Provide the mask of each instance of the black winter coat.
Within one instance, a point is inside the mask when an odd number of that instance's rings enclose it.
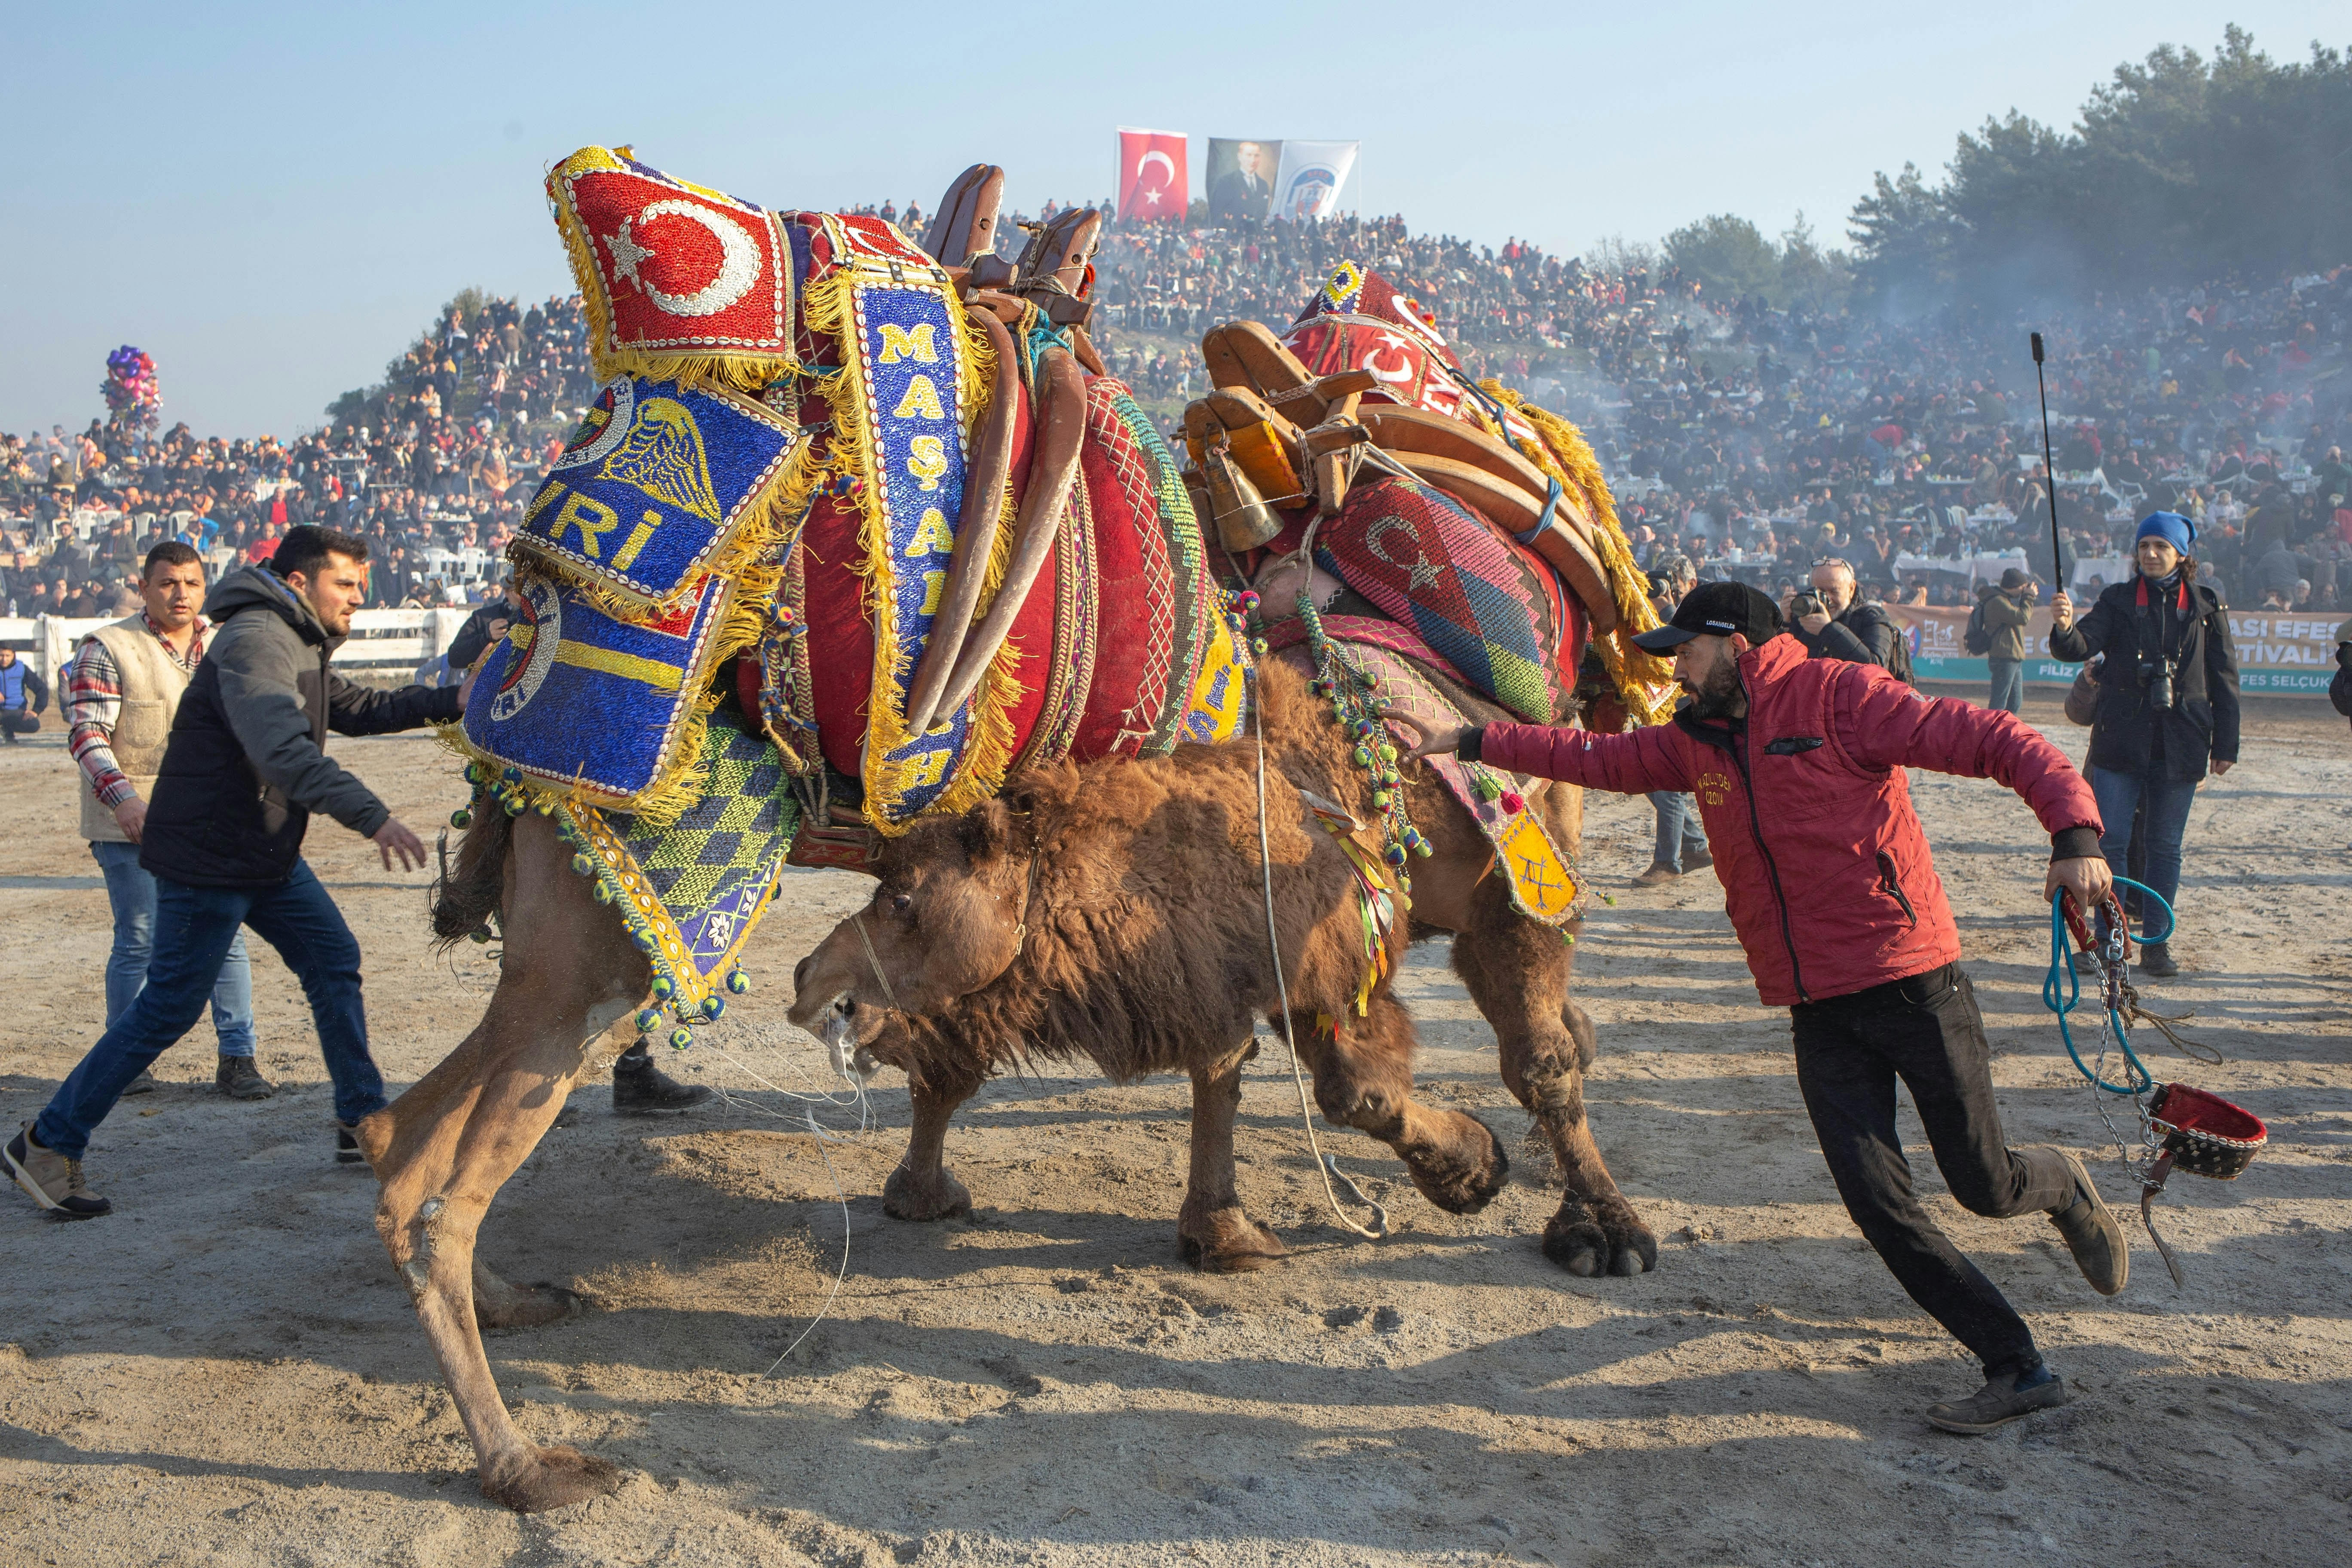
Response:
[[[2191,584],[2189,614],[2179,614],[2176,590],[2170,594],[2149,583],[2146,606],[2139,604],[2141,577],[2105,587],[2088,614],[2049,638],[2050,653],[2063,662],[2083,662],[2097,652],[2107,656],[2097,674],[2099,698],[2088,758],[2089,765],[2185,783],[2205,776],[2210,761],[2237,762],[2240,746],[2240,699],[2238,668],[2225,606],[2213,588]],[[2155,711],[2140,677],[2142,667],[2160,658],[2174,668],[2175,703],[2168,711]]]
[[[325,755],[327,733],[381,734],[457,718],[457,688],[383,690],[357,686],[331,671],[328,660],[344,638],[329,636],[308,605],[262,566],[226,574],[208,595],[205,612],[216,625],[205,658],[181,699],[142,837],[141,865],[153,875],[194,886],[272,887],[296,868],[311,812],[324,812],[362,837],[374,834],[391,814],[363,784]]]

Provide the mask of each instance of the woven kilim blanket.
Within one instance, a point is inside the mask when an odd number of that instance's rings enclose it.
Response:
[[[631,934],[654,966],[655,995],[667,999],[681,1020],[718,1016],[720,992],[744,985],[732,978],[744,945],[769,903],[801,816],[778,750],[729,701],[712,712],[704,732],[701,766],[708,773],[700,799],[667,826],[650,827],[635,817],[567,802],[558,806],[555,819],[575,851],[574,870],[596,878],[599,900],[620,909]]]
[[[1384,477],[1350,488],[1339,514],[1323,523],[1315,537],[1316,563],[1399,623],[1411,628],[1471,686],[1530,722],[1550,722],[1563,711],[1570,690],[1556,658],[1562,636],[1556,599],[1536,564],[1452,498],[1414,479]]]

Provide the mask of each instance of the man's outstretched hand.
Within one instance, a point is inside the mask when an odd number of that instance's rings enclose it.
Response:
[[[1392,713],[1386,716],[1388,722],[1402,726],[1415,738],[1407,749],[1407,757],[1422,757],[1435,754],[1453,755],[1462,737],[1479,726],[1460,726],[1433,731],[1416,720],[1399,714]]]
[[[2052,861],[2045,879],[2044,899],[2049,900],[2062,888],[2067,891],[2076,909],[2087,917],[2107,900],[2113,890],[2113,872],[2104,857],[2084,857]]]
[[[394,869],[394,858],[396,853],[401,862],[399,868],[404,871],[423,867],[426,864],[426,850],[414,833],[395,818],[388,818],[372,837],[378,847],[383,867],[388,870]]]

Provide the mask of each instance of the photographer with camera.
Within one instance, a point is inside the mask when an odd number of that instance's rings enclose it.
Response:
[[[2116,874],[2125,876],[2131,822],[2143,806],[2147,885],[2169,904],[2179,887],[2184,830],[2197,784],[2209,773],[2221,776],[2239,759],[2240,711],[2237,662],[2224,605],[2215,590],[2197,583],[2198,563],[2189,552],[2196,530],[2187,517],[2159,510],[2140,523],[2135,547],[2137,576],[2107,587],[2078,625],[2068,595],[2056,594],[2049,650],[2055,658],[2075,663],[2104,653],[2086,773],[2105,825],[2101,850]],[[2167,942],[2150,941],[2140,951],[2143,973],[2160,979],[2179,973]],[[2143,931],[2159,929],[2159,914],[2152,903],[2143,912]]]
[[[1819,593],[1809,588],[1797,591],[1783,608],[1789,632],[1807,649],[1808,657],[1834,658],[1857,663],[1878,663],[1868,645],[1839,620]]]

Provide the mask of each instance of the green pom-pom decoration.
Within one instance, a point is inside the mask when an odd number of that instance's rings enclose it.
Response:
[[[749,977],[741,970],[738,969],[730,973],[725,982],[727,989],[731,993],[739,995],[747,994],[751,987]]]
[[[523,803],[520,797],[510,795],[504,798],[501,803],[504,810],[510,816],[520,816],[523,808]]]
[[[1384,742],[1377,748],[1377,753],[1383,763],[1392,764],[1397,761],[1398,753],[1393,744]]]
[[[1270,645],[1267,639],[1264,637],[1256,637],[1252,640],[1251,646],[1253,652],[1262,657],[1270,651]]]
[[[1402,867],[1406,860],[1406,852],[1401,845],[1391,843],[1382,851],[1382,858],[1387,864],[1392,867]]]
[[[537,802],[534,809],[542,816],[551,816],[554,807],[551,801],[543,798]]]
[[[572,858],[572,868],[575,875],[585,876],[590,875],[594,869],[594,862],[584,853],[575,853]]]
[[[1385,789],[1375,790],[1371,797],[1371,804],[1376,810],[1386,811],[1391,805],[1393,798],[1391,793]]]
[[[1368,767],[1372,763],[1373,758],[1371,752],[1366,746],[1359,745],[1353,749],[1353,759],[1359,766]]]
[[[690,1031],[683,1026],[672,1031],[667,1041],[674,1049],[684,1050],[692,1045],[692,1037]]]
[[[470,810],[461,808],[450,814],[449,824],[453,828],[463,830],[469,827],[473,819]]]
[[[1434,855],[1434,845],[1424,837],[1417,841],[1413,847],[1416,854],[1423,858],[1429,858]]]
[[[671,981],[666,977],[658,977],[652,983],[651,993],[656,998],[666,999],[672,994],[673,988]]]
[[[594,901],[600,905],[609,905],[614,896],[610,888],[599,879],[592,890],[592,896]]]
[[[725,1011],[725,999],[716,994],[705,999],[701,1005],[701,1015],[707,1019],[717,1021]]]
[[[661,1016],[657,1009],[645,1008],[636,1013],[635,1025],[639,1034],[650,1034],[658,1027],[661,1022]]]
[[[468,763],[464,769],[464,777],[467,783],[478,785],[483,782],[486,776],[483,770],[478,763]]]
[[[492,938],[492,933],[486,924],[468,933],[468,939],[476,944],[487,944]]]
[[[1492,802],[1498,799],[1503,792],[1500,784],[1490,775],[1481,774],[1476,781],[1476,793],[1482,800]]]

